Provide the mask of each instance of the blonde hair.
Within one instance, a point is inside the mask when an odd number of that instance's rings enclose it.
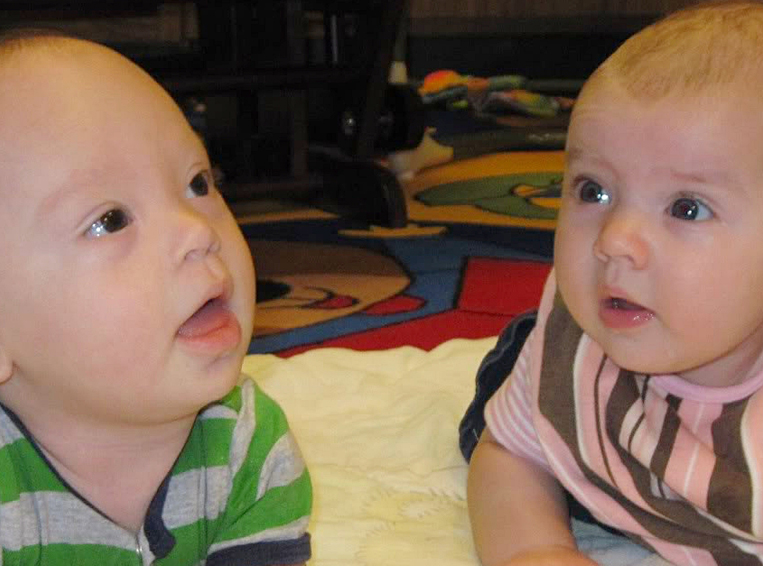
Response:
[[[657,99],[675,91],[682,93],[699,93],[714,87],[749,81],[756,85],[763,83],[763,3],[757,0],[705,3],[680,10],[645,28],[624,42],[593,74],[586,85],[605,79],[613,80],[633,97]]]
[[[53,29],[37,28],[16,28],[0,32],[0,64],[14,60],[16,55],[38,52],[63,51],[83,41],[79,38]]]

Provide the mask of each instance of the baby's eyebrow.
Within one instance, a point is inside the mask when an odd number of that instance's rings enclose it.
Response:
[[[571,146],[566,149],[566,159],[569,160],[579,159],[583,153],[583,150],[577,146]]]
[[[195,129],[192,128],[192,130],[194,137],[201,145],[204,149],[206,152],[207,150],[207,143],[202,134]]]
[[[39,215],[47,215],[59,208],[65,201],[83,190],[83,188],[91,186],[103,177],[103,172],[90,169],[73,169],[64,181],[50,193],[42,199],[37,211]]]
[[[718,185],[733,187],[739,186],[739,181],[726,171],[707,170],[689,171],[681,171],[672,167],[670,172],[673,177],[682,182],[695,184]]]
[[[588,150],[585,146],[577,145],[570,145],[565,150],[565,165],[567,166],[581,161],[588,165],[596,165],[606,167],[610,167],[609,162],[606,157],[593,150]]]
[[[70,185],[65,185],[58,188],[44,198],[38,207],[38,215],[43,216],[47,215],[58,209],[61,205],[76,189]]]
[[[587,149],[583,146],[579,145],[570,145],[565,150],[565,159],[566,163],[578,161],[585,159],[593,159],[597,161],[603,160],[597,153]]]

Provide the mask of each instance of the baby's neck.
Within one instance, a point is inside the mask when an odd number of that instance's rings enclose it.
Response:
[[[74,434],[60,435],[48,435],[43,432],[31,431],[42,451],[63,480],[100,511],[114,522],[135,533],[140,532],[150,503],[162,482],[171,469],[182,449],[193,425],[193,419],[181,422],[175,422],[147,431],[123,431],[119,434],[103,435],[103,431],[81,430]]]
[[[759,337],[755,339],[749,339],[729,353],[700,367],[681,372],[678,375],[685,380],[696,385],[714,387],[731,387],[755,378],[763,369],[763,333],[758,333]]]

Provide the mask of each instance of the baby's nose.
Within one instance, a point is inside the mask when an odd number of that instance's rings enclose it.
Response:
[[[649,255],[649,245],[646,237],[647,229],[647,224],[638,214],[613,212],[603,225],[594,244],[594,253],[598,259],[605,262],[617,259],[623,259],[629,262],[635,269],[641,269],[646,266]]]
[[[181,214],[179,235],[178,259],[183,261],[203,258],[209,254],[219,252],[221,244],[219,234],[210,220],[204,215],[194,210],[188,210]]]

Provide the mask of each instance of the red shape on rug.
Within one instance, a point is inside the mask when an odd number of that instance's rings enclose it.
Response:
[[[537,307],[541,298],[543,286],[551,268],[551,264],[542,262],[510,260],[499,258],[485,258],[473,257],[468,259],[463,279],[461,292],[458,303],[458,309],[484,313],[498,313],[513,316]]]
[[[454,309],[381,327],[291,348],[277,352],[278,356],[286,358],[318,347],[339,347],[362,351],[377,350],[409,345],[429,350],[452,338],[483,338],[497,335],[514,316],[537,307],[541,298],[543,286],[551,268],[551,264],[531,261],[521,261],[503,258],[470,258],[465,266],[457,304]],[[406,295],[400,295],[378,303],[366,310],[365,314],[382,314],[382,309],[409,304],[406,299],[416,298]],[[376,312],[372,312],[375,306],[379,307]]]
[[[446,341],[455,338],[481,338],[497,335],[511,318],[501,315],[465,312],[456,310],[437,314],[415,320],[357,333],[320,342],[299,346],[278,352],[277,356],[286,358],[315,348],[330,347],[348,348],[359,351],[367,351],[392,348],[407,345],[429,350]]]
[[[335,310],[354,306],[358,302],[355,298],[345,295],[338,295],[332,294],[327,298],[310,304],[308,308],[315,309]]]
[[[375,303],[363,310],[363,314],[374,315],[383,315],[396,314],[404,312],[411,312],[419,309],[427,302],[418,297],[403,294]]]

